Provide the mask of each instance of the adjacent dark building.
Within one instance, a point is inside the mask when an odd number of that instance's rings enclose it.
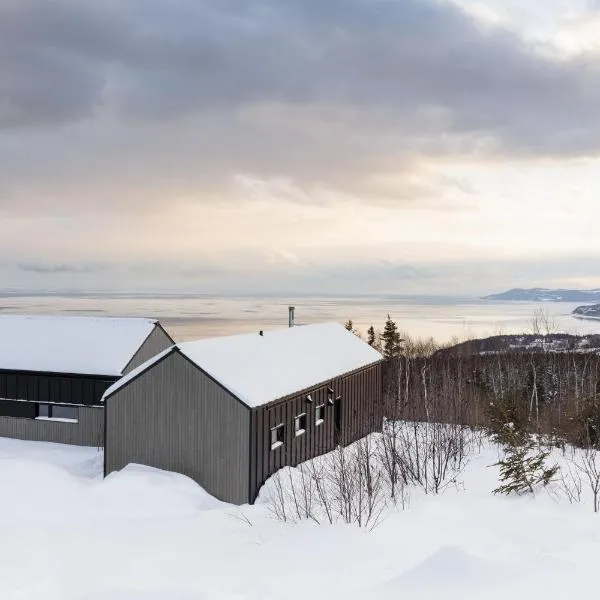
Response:
[[[104,445],[104,404],[100,401],[106,390],[124,375],[174,343],[158,322],[151,319],[94,317],[59,317],[2,315],[0,319],[0,436],[28,440],[56,442],[100,447]]]
[[[283,466],[294,465],[334,449],[338,444],[345,445],[381,428],[384,412],[382,394],[382,363],[380,354],[338,323],[287,328],[277,331],[219,338],[179,344],[161,353],[124,377],[108,389],[104,396],[106,414],[105,474],[121,469],[131,462],[182,473],[191,477],[217,498],[237,504],[253,502],[266,479]]]

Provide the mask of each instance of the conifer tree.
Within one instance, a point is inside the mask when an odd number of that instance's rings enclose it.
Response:
[[[357,337],[361,338],[361,336],[360,332],[356,329],[355,329],[353,325],[353,321],[350,319],[345,323],[344,327],[349,331],[356,335]]]
[[[501,485],[493,492],[507,495],[514,494],[534,493],[536,488],[540,486],[547,486],[552,480],[558,469],[558,465],[547,466],[546,462],[549,456],[550,452],[539,447],[531,435],[517,429],[513,423],[506,423],[503,437],[505,441],[504,458],[494,465],[500,467],[500,475]]]
[[[401,340],[396,323],[391,318],[389,314],[388,314],[383,333],[381,337],[383,346],[383,355],[386,360],[391,360],[398,357],[400,355],[401,347]]]
[[[367,341],[368,344],[373,347],[376,346],[376,333],[374,328],[372,324],[367,331],[368,338]]]

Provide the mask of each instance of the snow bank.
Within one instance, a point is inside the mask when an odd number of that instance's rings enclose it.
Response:
[[[117,521],[189,516],[201,511],[230,506],[211,496],[192,480],[182,475],[139,465],[130,465],[121,471],[113,473],[106,479],[102,478],[103,462],[102,450],[37,442],[27,442],[0,438],[0,525],[22,520],[23,523],[38,525],[98,521],[112,522]],[[63,518],[49,519],[48,514]]]
[[[274,600],[314,600],[478,599],[554,599],[588,595],[597,589],[597,556],[600,550],[600,521],[588,503],[572,505],[543,491],[534,499],[497,497],[490,493],[497,483],[497,450],[489,446],[469,462],[459,485],[450,487],[440,496],[413,492],[408,510],[388,510],[382,523],[372,532],[346,525],[319,526],[305,520],[294,526],[274,520],[267,504],[239,507],[219,503],[186,477],[134,465],[101,480],[102,455],[94,449],[0,439],[0,598],[8,600]]]

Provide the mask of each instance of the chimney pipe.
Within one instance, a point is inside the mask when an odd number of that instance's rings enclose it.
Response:
[[[263,330],[260,330],[259,333],[260,337],[261,336],[265,335],[263,334]]]
[[[294,320],[294,315],[295,307],[291,306],[290,305],[288,309],[289,311],[289,326],[290,328],[294,326],[295,325]]]

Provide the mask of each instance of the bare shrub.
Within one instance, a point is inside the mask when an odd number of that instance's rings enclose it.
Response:
[[[563,494],[571,504],[580,503],[582,498],[582,494],[583,484],[580,470],[576,467],[576,457],[578,450],[570,446],[569,452],[563,464],[561,464],[557,479],[560,489]],[[568,451],[565,448],[565,453]]]
[[[558,479],[561,491],[570,503],[578,503],[582,502],[584,486],[590,492],[594,512],[600,512],[600,452],[593,447],[581,448],[570,446],[565,451],[565,459],[560,469],[560,475]]]
[[[304,464],[294,469],[288,467],[275,474],[268,483],[268,506],[275,518],[285,522],[296,522],[303,519],[310,519],[317,523],[329,523],[342,522],[356,525],[372,530],[380,521],[388,499],[385,483],[385,475],[380,463],[374,440],[369,436],[347,448],[339,447],[329,454]]]
[[[455,424],[387,421],[384,427],[381,440],[381,461],[389,484],[391,498],[395,503],[397,487],[416,486],[422,488],[427,493],[440,493],[447,485],[455,482],[458,475],[464,468],[472,448],[472,434],[468,428]]]
[[[575,465],[587,483],[592,495],[594,512],[600,512],[600,454],[592,448],[580,449],[577,453],[574,461]]]
[[[400,458],[398,452],[398,443],[402,427],[405,425],[399,421],[385,419],[382,434],[379,446],[379,456],[391,500],[394,504],[403,499],[402,491],[406,482],[401,473],[400,466]]]

